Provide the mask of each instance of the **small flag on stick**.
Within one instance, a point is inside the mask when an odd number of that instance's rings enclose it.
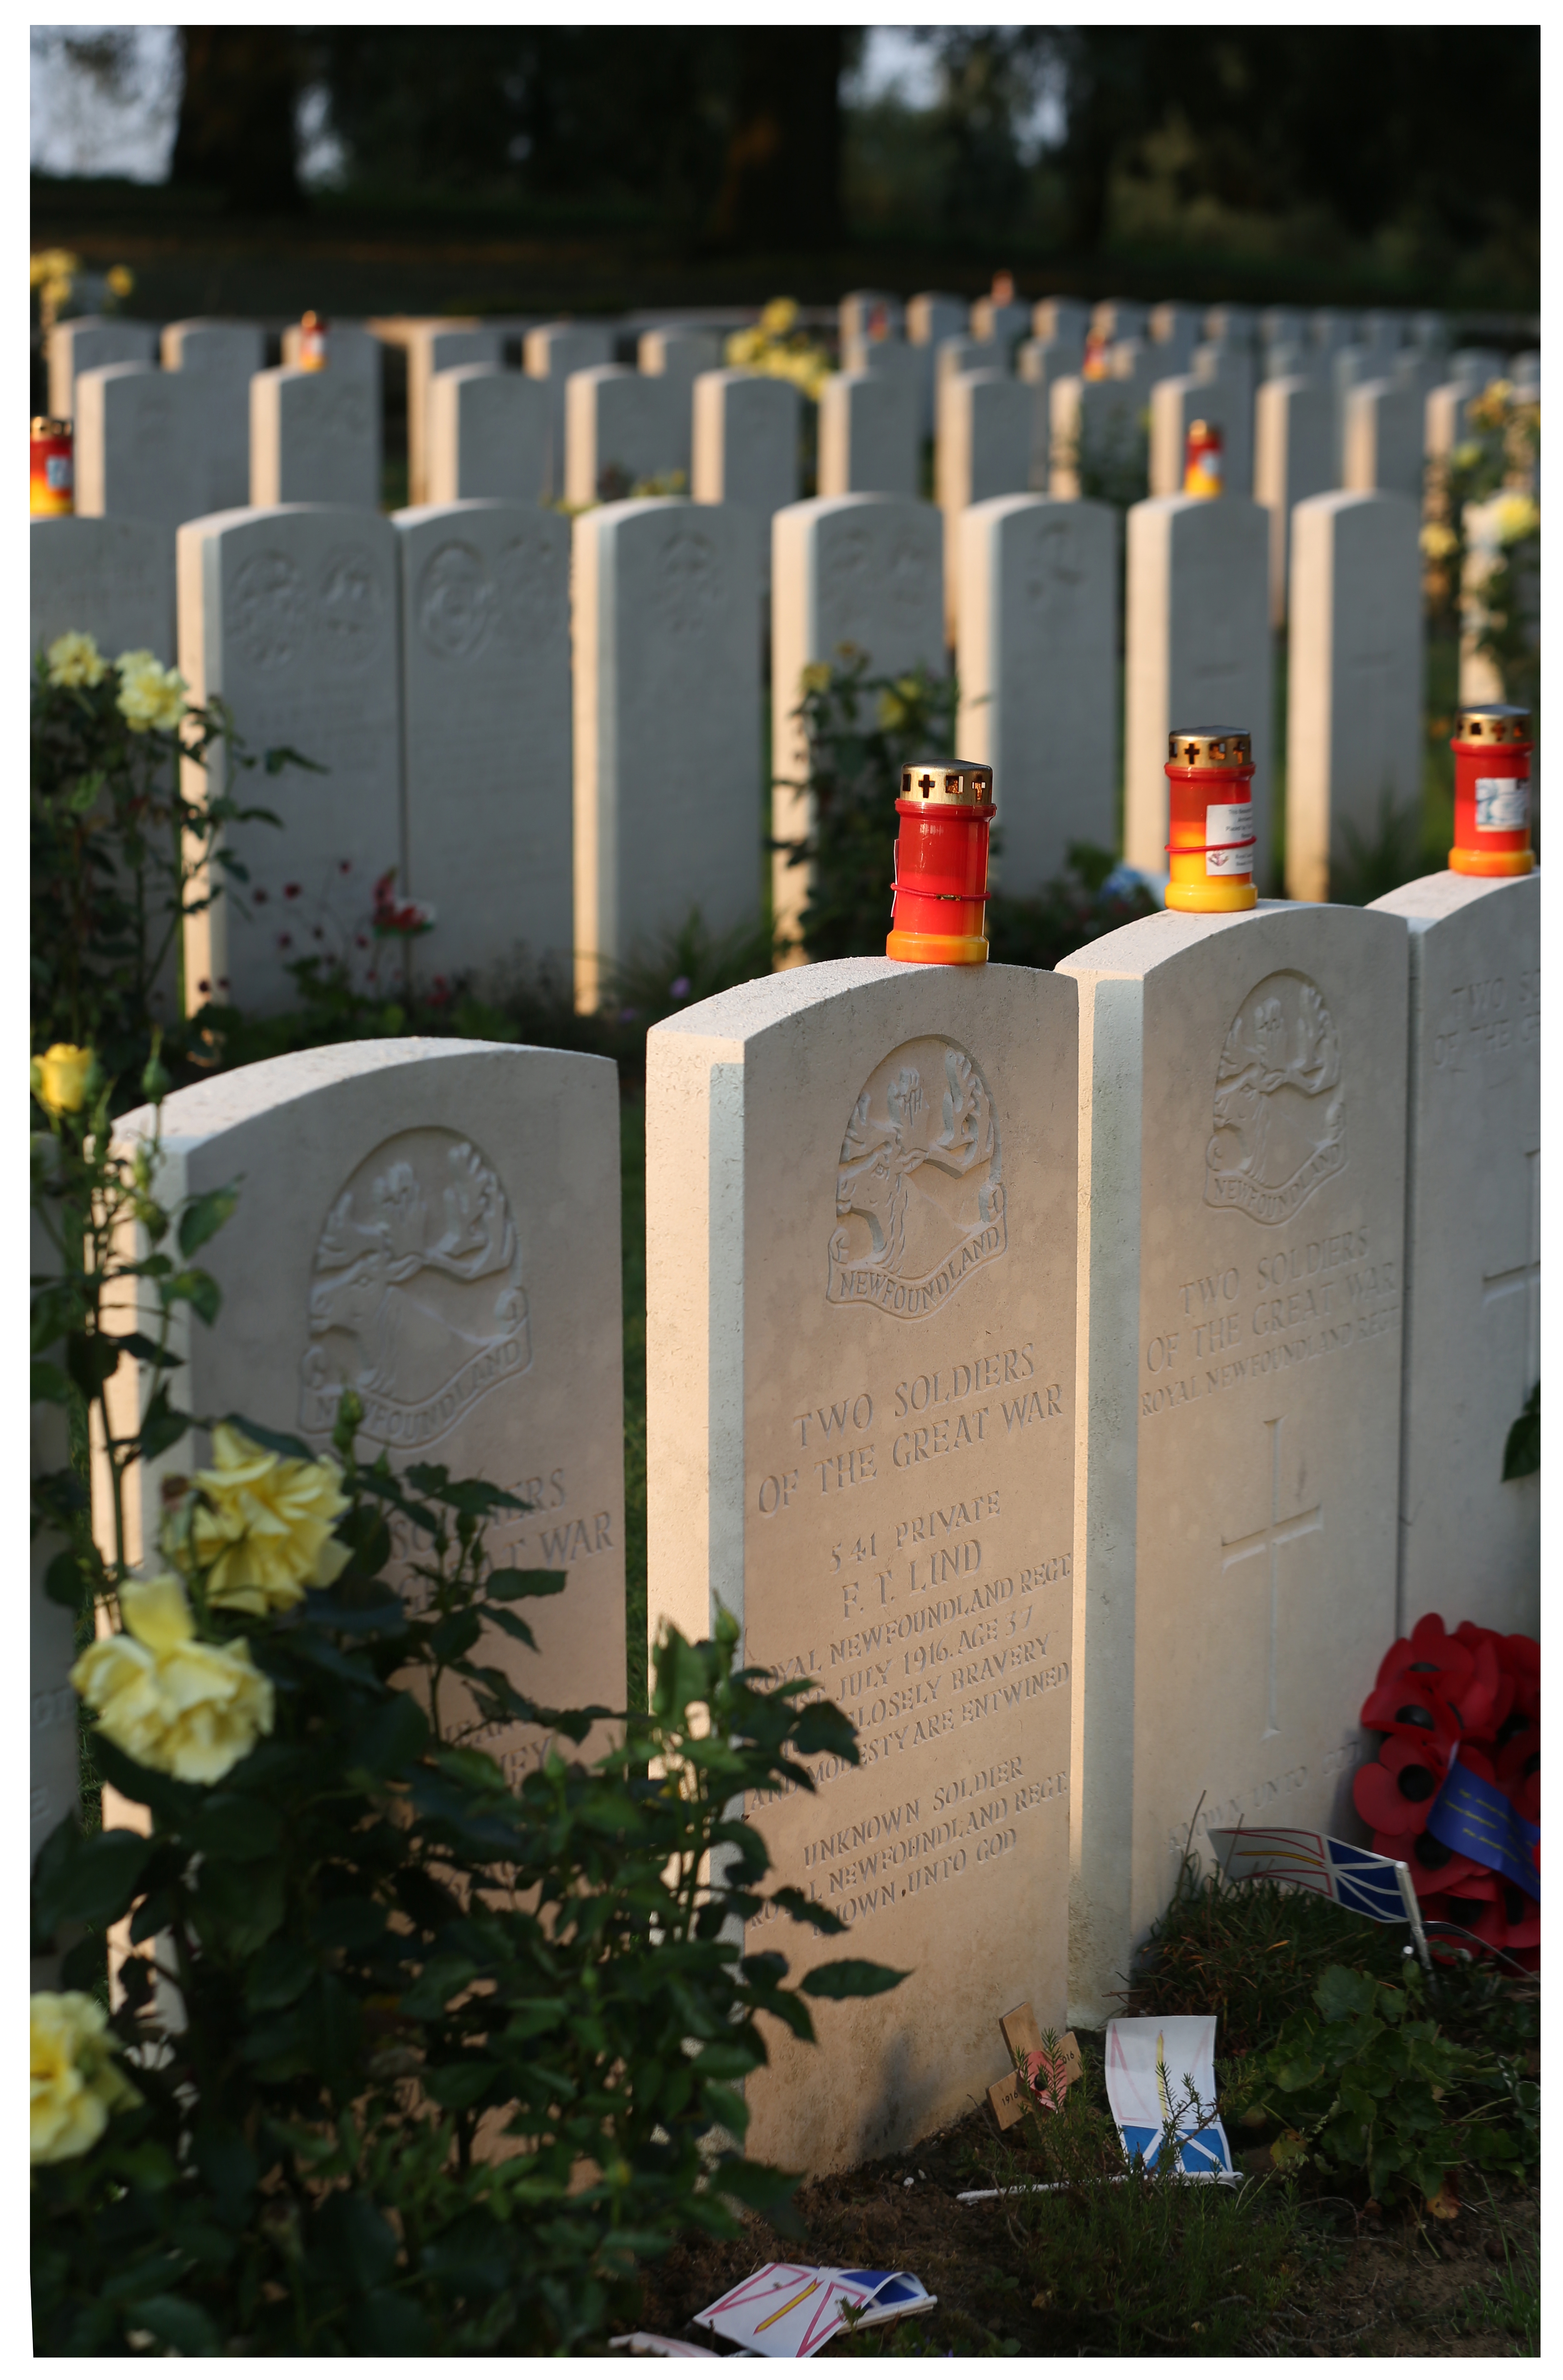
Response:
[[[1243,1828],[1210,1830],[1209,1840],[1229,1881],[1269,1880],[1317,1893],[1350,1911],[1382,1924],[1407,1923],[1421,1962],[1431,1973],[1431,1963],[1414,1886],[1407,1864],[1319,1833],[1293,1828]]]

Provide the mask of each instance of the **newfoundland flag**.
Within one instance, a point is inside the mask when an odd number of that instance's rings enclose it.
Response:
[[[1427,1830],[1446,1847],[1498,1873],[1536,1901],[1540,1901],[1541,1874],[1533,1853],[1540,1842],[1540,1828],[1521,1817],[1502,1788],[1481,1778],[1460,1761],[1458,1750],[1426,1818]]]

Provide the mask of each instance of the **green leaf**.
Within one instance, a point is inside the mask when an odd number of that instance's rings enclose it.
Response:
[[[491,1572],[484,1584],[485,1596],[491,1599],[506,1603],[526,1597],[550,1597],[562,1593],[566,1585],[569,1572],[561,1571],[504,1569]]]
[[[527,1622],[517,1614],[503,1608],[483,1612],[483,1625],[496,1629],[532,1650],[537,1650],[535,1635]]]
[[[1327,2022],[1336,2022],[1348,2017],[1372,2017],[1379,1986],[1370,1974],[1332,1964],[1326,1971],[1313,1995],[1315,2005]]]
[[[69,1384],[65,1371],[57,1365],[45,1359],[34,1357],[30,1362],[30,1402],[65,1403],[68,1399]]]
[[[236,1184],[200,1195],[189,1201],[181,1215],[178,1227],[178,1241],[181,1254],[188,1258],[207,1242],[232,1216],[238,1202],[238,1189]]]
[[[272,1939],[261,1948],[250,1966],[246,1985],[246,2003],[252,2015],[286,2008],[297,2000],[317,1973],[316,1961],[302,1945],[285,1939]]]
[[[147,2330],[182,2355],[216,2356],[223,2352],[223,2340],[206,2313],[187,2300],[171,2294],[159,2294],[139,2301],[127,2308],[127,2327]]]
[[[216,1281],[206,1270],[197,1268],[185,1268],[167,1283],[164,1293],[168,1305],[185,1302],[209,1327],[215,1322],[222,1305],[222,1293]]]
[[[468,2061],[424,2070],[423,2081],[430,2095],[438,2105],[452,2112],[462,2112],[473,2107],[497,2081],[501,2072],[499,2066],[491,2062]]]
[[[36,1919],[45,1935],[66,1921],[102,1928],[122,1915],[130,1905],[153,1849],[151,1838],[118,1828],[83,1836],[74,1816],[62,1821],[41,1848],[34,1881]]]
[[[802,1978],[800,1988],[811,1997],[840,2000],[878,1996],[896,1987],[913,1971],[901,1971],[871,1961],[849,1959],[828,1962],[813,1969]]]
[[[312,1463],[317,1459],[315,1451],[299,1438],[270,1429],[236,1413],[231,1413],[224,1417],[227,1424],[266,1450],[281,1456]]]
[[[216,1791],[203,1796],[187,1833],[192,1846],[214,1857],[243,1860],[260,1858],[279,1848],[282,1837],[281,1814],[273,1804],[236,1792]]]
[[[400,1779],[421,1754],[429,1739],[429,1722],[411,1692],[403,1691],[377,1710],[353,1739],[345,1758],[349,1769],[365,1770],[377,1779]]]
[[[1519,1418],[1511,1426],[1506,1440],[1502,1475],[1504,1482],[1533,1475],[1540,1471],[1540,1385],[1538,1381],[1527,1401]]]
[[[151,1461],[177,1444],[193,1426],[193,1417],[174,1409],[170,1404],[166,1386],[160,1385],[155,1390],[139,1431],[140,1452],[144,1460]]]

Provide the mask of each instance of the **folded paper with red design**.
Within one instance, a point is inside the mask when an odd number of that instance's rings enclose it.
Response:
[[[990,2112],[1001,2130],[1007,2130],[1022,2118],[1028,2103],[1052,2113],[1066,2095],[1069,2085],[1081,2080],[1082,2067],[1078,2045],[1072,2031],[1064,2034],[1057,2042],[1056,2051],[1049,2057],[1030,2004],[1024,2002],[1000,2019],[1000,2031],[1012,2059],[1023,2059],[1035,2097],[1024,2092],[1018,2065],[987,2091]]]
[[[693,2318],[754,2354],[792,2358],[812,2355],[845,2329],[877,2325],[931,2308],[937,2301],[912,2274],[881,2270],[814,2267],[770,2262]]]

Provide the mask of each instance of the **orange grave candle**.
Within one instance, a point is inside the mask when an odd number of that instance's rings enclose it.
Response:
[[[42,417],[31,419],[30,447],[30,512],[34,516],[68,515],[74,512],[73,424],[68,420]]]
[[[1224,726],[1205,726],[1171,734],[1166,772],[1169,784],[1169,881],[1166,896],[1167,908],[1205,914],[1244,910],[1256,905],[1257,893],[1251,876],[1255,838],[1252,795],[1253,762],[1251,735]]]
[[[306,311],[301,318],[297,353],[299,369],[316,370],[327,370],[329,363],[328,342],[329,326],[326,321],[311,311]]]
[[[1529,710],[1515,705],[1496,704],[1463,705],[1457,713],[1451,747],[1455,755],[1455,841],[1448,857],[1450,871],[1480,877],[1523,876],[1533,870],[1531,797],[1532,728]]]
[[[900,822],[894,856],[892,928],[886,943],[888,957],[926,964],[980,965],[987,961],[988,946],[985,932],[989,829],[995,811],[992,769],[953,759],[927,761],[904,770],[896,807]]]
[[[1219,426],[1198,419],[1190,424],[1186,438],[1183,493],[1206,498],[1220,497],[1224,492],[1224,437]]]

